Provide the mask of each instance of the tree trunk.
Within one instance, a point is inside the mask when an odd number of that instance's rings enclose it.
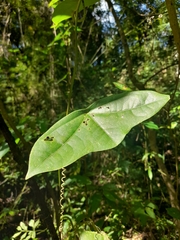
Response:
[[[29,180],[29,181],[32,191],[33,189],[34,195],[35,197],[36,195],[36,201],[40,207],[41,211],[41,220],[45,225],[48,229],[53,240],[59,240],[58,236],[56,232],[50,212],[45,201],[45,195],[40,191],[36,181],[35,178],[33,178]],[[27,170],[27,166],[25,163],[25,158],[23,161],[23,154],[20,150],[15,142],[13,137],[6,124],[1,114],[0,115],[0,129],[5,139],[8,144],[13,156],[14,160],[14,161],[18,163],[20,168],[24,172],[24,176]]]

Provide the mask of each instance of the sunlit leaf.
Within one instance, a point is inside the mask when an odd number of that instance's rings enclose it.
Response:
[[[28,225],[31,227],[34,227],[35,222],[34,219],[32,219],[30,220]]]
[[[116,87],[121,90],[124,91],[130,91],[132,90],[128,87],[124,85],[117,82],[113,82],[113,83],[115,86]]]
[[[95,240],[93,239],[102,240],[109,240],[108,236],[103,232],[99,233],[90,231],[85,231],[81,234],[80,239],[81,240]]]
[[[151,167],[148,167],[148,176],[151,181],[153,177],[153,173]]]
[[[25,222],[20,222],[20,225],[21,229],[26,230],[27,230],[28,227],[23,223]]]
[[[148,216],[154,219],[156,218],[155,215],[154,210],[152,208],[148,207],[146,207],[145,210]]]
[[[6,143],[5,143],[1,145],[0,148],[0,160],[4,155],[5,157],[6,153],[8,153],[10,149],[9,148],[8,144]]]
[[[14,239],[18,237],[21,233],[22,232],[19,232],[15,233],[12,237],[12,239]]]
[[[61,22],[70,18],[73,17],[74,13],[77,11],[78,5],[78,1],[80,0],[67,0],[60,2],[55,9],[53,15],[52,21],[53,21],[55,25],[57,25]],[[96,3],[99,0],[84,0],[84,6],[81,0],[81,5],[80,3],[78,11],[80,11],[85,7],[87,7]]]
[[[147,204],[147,207],[154,209],[158,209],[158,208],[154,203],[150,202]]]
[[[158,125],[157,125],[152,121],[147,121],[149,122],[144,122],[143,125],[150,129],[153,129],[158,130],[159,129]]]
[[[58,4],[59,0],[51,0],[49,4],[49,7],[54,7]]]
[[[45,133],[37,140],[30,154],[29,167],[26,179],[40,173],[56,170],[69,165],[81,157],[88,153],[105,150],[113,148],[119,144],[132,127],[149,118],[164,106],[169,99],[169,96],[150,91],[136,91],[110,96],[96,102],[87,108],[73,112],[56,123]]]
[[[174,129],[177,125],[179,123],[175,122],[171,122],[171,129]]]

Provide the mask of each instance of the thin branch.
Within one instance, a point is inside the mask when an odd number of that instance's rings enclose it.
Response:
[[[179,59],[179,66],[180,64],[180,29],[179,25],[176,11],[175,0],[166,0],[166,6],[168,11],[169,19],[170,24],[174,38],[175,43],[177,48]]]
[[[92,65],[94,62],[98,60],[98,58],[100,58],[105,52],[105,50],[103,51],[97,56],[96,56],[90,64]]]
[[[137,89],[142,90],[144,89],[144,87],[142,83],[138,82],[133,72],[133,66],[130,52],[126,37],[122,26],[116,13],[112,3],[111,0],[106,0],[106,1],[111,12],[113,16],[115,21],[118,28],[118,31],[121,38],[122,44],[124,49],[125,55],[129,77],[133,84]]]
[[[97,58],[97,54],[103,47],[103,42],[96,51],[90,61],[90,65],[91,64],[99,58],[102,54],[100,54]]]
[[[68,98],[68,102],[67,106],[66,115],[68,115],[70,110],[71,100],[73,92],[74,81],[77,73],[78,65],[78,50],[77,31],[78,15],[78,11],[80,6],[81,0],[78,0],[77,7],[74,17],[75,26],[74,27],[75,31],[74,32],[74,57],[75,55],[74,60],[74,66],[73,73],[71,78],[70,89]]]
[[[84,57],[80,46],[78,43],[78,49],[82,59],[83,59],[84,62]]]
[[[157,75],[161,72],[173,66],[177,65],[177,63],[172,63],[174,64],[171,64],[163,68],[162,68],[156,72],[156,73],[151,76],[145,81],[144,86],[148,83],[146,82],[148,82]]]
[[[10,19],[10,4],[8,4],[6,8],[6,18],[7,16],[4,27],[2,34],[2,45],[4,56],[4,57],[8,59],[8,52],[5,46],[9,44],[7,43],[6,42],[6,36],[8,36],[7,31],[8,26]]]
[[[22,46],[25,47],[24,37],[22,27],[22,25],[20,13],[20,9],[18,7],[18,17],[20,29],[21,36],[22,42]]]
[[[87,39],[84,50],[84,52],[83,57],[84,55],[83,60],[83,64],[85,60],[85,54],[86,56],[87,49],[89,42],[90,37],[92,32],[92,28],[94,24],[94,23],[91,22],[89,29],[89,31]]]

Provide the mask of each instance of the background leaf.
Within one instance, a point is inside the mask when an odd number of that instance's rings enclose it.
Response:
[[[168,208],[166,209],[168,214],[172,217],[176,219],[180,219],[180,210],[179,210],[176,208]]]
[[[153,129],[158,130],[159,128],[157,124],[156,124],[152,121],[147,121],[149,122],[144,122],[143,125],[150,129]]]
[[[129,131],[134,126],[152,116],[169,100],[169,96],[160,94],[152,91],[135,91],[111,96],[100,100],[96,102],[86,109],[75,111],[54,124],[50,129],[37,140],[30,154],[29,167],[26,179],[27,179],[39,173],[51,171],[67,166],[86,154],[92,152],[110,149],[118,145]]]
[[[149,216],[154,219],[156,218],[155,215],[154,210],[152,208],[148,207],[147,207],[145,209],[148,216]]]
[[[85,231],[81,234],[80,239],[81,240],[95,240],[93,239],[102,240],[107,240],[109,239],[107,235],[103,232],[99,233],[90,231]]]
[[[113,82],[113,83],[115,86],[116,87],[121,90],[124,91],[130,91],[132,90],[128,87],[124,85],[117,82]]]
[[[78,0],[70,0],[66,1],[63,1],[59,3],[55,9],[54,14],[53,12],[53,17],[52,19],[55,25],[57,25],[61,22],[72,17],[74,13],[77,9],[78,4]],[[87,7],[96,3],[98,1],[96,0],[85,0],[84,2],[84,6]],[[84,8],[82,3],[81,3],[79,8],[79,12],[80,11]]]
[[[152,168],[150,167],[148,167],[148,175],[150,180],[152,180],[153,176]]]

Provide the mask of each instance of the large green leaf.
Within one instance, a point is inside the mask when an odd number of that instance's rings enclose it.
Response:
[[[67,0],[60,2],[55,9],[53,15],[52,21],[53,21],[55,25],[57,25],[61,22],[72,17],[73,17],[74,13],[76,12],[78,7],[78,3],[80,0]],[[83,5],[82,0],[79,6],[78,12],[79,11],[80,11],[85,7],[87,7],[96,3],[99,0],[84,0],[84,5]]]
[[[40,173],[56,170],[69,165],[87,153],[105,150],[113,148],[119,144],[132,127],[154,115],[159,110],[164,106],[169,99],[169,96],[150,91],[136,91],[115,95],[113,95],[100,100],[85,109],[79,110],[73,112],[56,123],[46,132],[40,137],[34,145],[30,154],[29,167],[26,179]]]
[[[108,236],[103,232],[99,233],[90,231],[85,231],[81,234],[80,239],[81,240],[96,240],[94,239],[99,240],[109,240]]]

